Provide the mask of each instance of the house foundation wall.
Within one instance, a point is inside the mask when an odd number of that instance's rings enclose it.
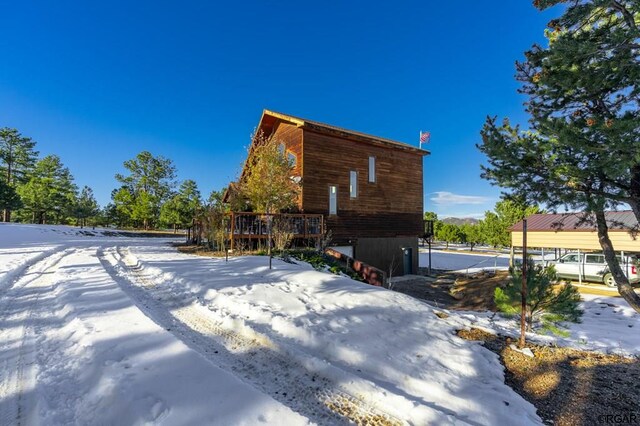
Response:
[[[355,243],[354,248],[354,258],[371,265],[384,271],[388,277],[391,270],[391,276],[405,275],[410,273],[416,274],[418,270],[418,237],[390,237],[388,238],[358,238]],[[404,262],[404,248],[409,248],[412,250],[411,261],[411,271],[405,271]]]

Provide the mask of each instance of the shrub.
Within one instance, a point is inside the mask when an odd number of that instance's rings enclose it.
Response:
[[[290,257],[309,263],[314,269],[321,271],[328,271],[337,275],[344,274],[355,280],[360,281],[364,280],[358,274],[341,265],[338,261],[331,257],[319,252],[311,250],[298,250],[289,252]]]
[[[529,332],[536,321],[541,322],[543,329],[556,333],[557,328],[556,324],[563,321],[579,322],[582,312],[579,308],[580,295],[577,289],[570,284],[554,285],[556,278],[555,269],[551,266],[544,268],[540,265],[534,264],[532,260],[527,259],[527,299],[526,304],[527,308],[526,317]],[[498,310],[509,315],[521,315],[522,266],[512,269],[511,279],[505,288],[496,288],[494,295],[494,300]]]

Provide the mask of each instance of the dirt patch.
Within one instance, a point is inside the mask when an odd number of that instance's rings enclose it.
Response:
[[[459,330],[457,335],[468,340],[480,340],[489,349],[498,354],[506,371],[505,375],[506,383],[536,407],[539,415],[546,423],[562,426],[566,425],[625,424],[640,424],[640,359],[558,347],[553,347],[528,344],[535,356],[532,358],[510,349],[511,339],[491,334],[479,329]]]
[[[456,310],[495,311],[494,292],[497,286],[505,286],[509,279],[508,271],[497,271],[496,273],[490,272],[482,272],[468,276],[449,272],[442,272],[433,277],[428,277],[412,280],[405,280],[394,283],[392,289],[429,302],[439,307]]]
[[[487,332],[478,328],[472,328],[466,329],[458,330],[456,334],[460,337],[466,340],[481,341],[483,342],[492,341],[499,338],[497,335]]]

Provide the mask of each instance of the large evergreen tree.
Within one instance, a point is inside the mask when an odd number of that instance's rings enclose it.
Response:
[[[2,180],[0,180],[0,211],[10,211],[15,210],[21,207],[22,203],[19,196],[14,187],[8,184]]]
[[[34,148],[36,143],[30,138],[22,136],[16,129],[6,128],[0,128],[0,179],[7,185],[16,190],[18,185],[26,182],[28,173],[33,167],[36,161],[38,153]],[[15,208],[15,204],[8,204],[3,210],[3,221],[9,222],[11,217],[11,211]]]
[[[91,188],[87,186],[84,186],[81,191],[75,203],[74,210],[74,215],[81,227],[86,226],[86,220],[97,215],[100,210]]]
[[[516,223],[526,217],[532,214],[541,213],[540,207],[528,205],[522,198],[515,197],[504,199],[496,203],[494,210],[485,212],[485,216],[480,225],[481,233],[485,242],[495,247],[507,247],[511,244],[509,228]]]
[[[113,190],[111,195],[113,202],[108,211],[108,216],[111,220],[115,220],[118,226],[121,227],[132,225],[133,218],[134,196],[128,187],[124,186]]]
[[[495,118],[489,118],[482,132],[483,142],[480,148],[489,157],[489,166],[484,169],[483,176],[527,199],[546,204],[552,209],[563,206],[586,211],[585,221],[592,217],[608,266],[616,281],[620,293],[636,310],[640,311],[640,297],[634,293],[616,258],[609,236],[604,210],[625,203],[631,207],[640,222],[640,118],[639,113],[640,91],[638,84],[640,80],[640,5],[637,0],[536,0],[535,5],[542,10],[561,3],[566,6],[561,17],[550,22],[546,34],[548,46],[535,46],[525,53],[526,61],[517,64],[517,79],[523,83],[521,92],[528,95],[527,111],[530,115],[528,132],[505,121],[500,125]]]
[[[149,151],[143,151],[133,159],[124,162],[124,166],[128,171],[129,175],[116,174],[116,179],[123,184],[123,188],[116,193],[124,197],[123,189],[131,195],[131,202],[126,208],[132,220],[141,222],[144,228],[147,229],[158,221],[162,204],[170,197],[174,186],[175,168],[171,160],[160,156],[155,157]],[[114,201],[118,206],[118,202],[114,197]]]
[[[37,162],[34,169],[26,183],[18,188],[25,209],[30,215],[33,223],[63,223],[67,217],[73,214],[73,207],[75,203],[77,188],[73,181],[73,177],[68,169],[62,163],[59,157],[54,155],[49,155]]]
[[[202,203],[200,193],[194,180],[185,180],[181,185],[178,192],[162,205],[160,216],[160,221],[166,225],[173,226],[174,232],[178,227],[185,228],[191,225]]]
[[[435,235],[437,240],[446,242],[446,247],[448,250],[449,243],[455,243],[462,242],[464,238],[464,235],[459,226],[451,223],[442,223],[438,228]]]
[[[478,224],[465,223],[460,226],[460,229],[463,235],[463,239],[465,243],[469,244],[471,252],[473,249],[476,245],[483,243],[485,238],[482,234],[482,227]]]

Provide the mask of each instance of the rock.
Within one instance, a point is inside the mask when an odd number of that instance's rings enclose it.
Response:
[[[525,348],[521,349],[517,348],[517,346],[513,344],[510,344],[509,347],[516,352],[517,352],[532,358],[534,357],[534,355],[530,348]]]

